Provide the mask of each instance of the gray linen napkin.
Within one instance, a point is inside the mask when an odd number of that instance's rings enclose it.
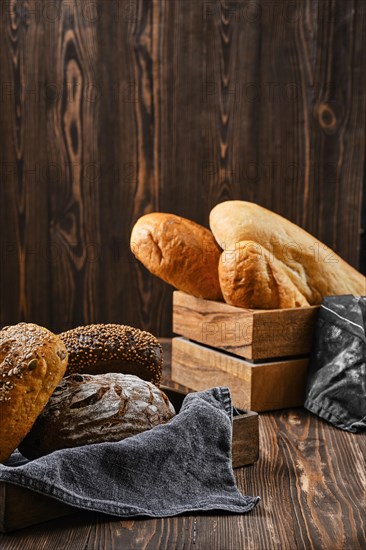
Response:
[[[27,460],[16,451],[5,465],[0,465],[0,480],[23,486],[78,508],[101,512],[120,517],[146,516],[153,517],[166,517],[188,512],[220,510],[238,513],[248,512],[258,503],[259,497],[243,496],[237,489],[231,463],[232,409],[229,389],[220,387],[203,392],[190,394],[185,398],[180,412],[170,422],[117,443],[105,443],[61,450],[32,461]]]
[[[343,295],[325,297],[320,308],[316,329],[307,382],[305,408],[341,429],[354,433],[366,431],[366,296]]]

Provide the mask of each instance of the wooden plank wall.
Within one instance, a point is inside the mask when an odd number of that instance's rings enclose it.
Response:
[[[148,274],[129,253],[129,233],[138,216],[156,210],[173,212],[207,225],[209,211],[217,202],[231,198],[253,200],[282,214],[312,232],[357,268],[360,264],[361,220],[365,151],[366,53],[366,3],[362,0],[239,0],[231,2],[200,0],[0,0],[0,64],[1,86],[0,111],[1,166],[0,181],[0,325],[31,319],[58,331],[86,322],[121,322],[145,328],[159,335],[171,334],[171,288]]]

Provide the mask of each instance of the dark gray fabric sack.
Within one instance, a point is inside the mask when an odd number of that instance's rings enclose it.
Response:
[[[360,432],[366,430],[366,296],[359,297],[350,295],[344,296],[332,296],[324,298],[319,312],[307,384],[305,406],[309,410],[339,428],[352,432]]]

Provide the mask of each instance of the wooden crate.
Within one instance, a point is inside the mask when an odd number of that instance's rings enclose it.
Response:
[[[64,516],[75,512],[75,508],[62,503],[52,498],[37,493],[31,490],[4,482],[0,482],[0,532],[5,533]]]
[[[176,382],[197,391],[201,391],[214,386],[229,386],[234,406],[243,409],[249,409],[257,412],[299,406],[303,406],[309,358],[287,359],[257,363],[251,362],[222,351],[193,342],[181,337],[172,339],[172,369],[171,378]]]
[[[5,533],[74,513],[78,510],[54,499],[37,493],[33,491],[4,482],[0,482],[0,532]],[[258,414],[251,411],[237,411],[233,421],[232,460],[234,468],[254,463],[258,458],[259,447]],[[166,387],[162,387],[178,412],[186,394]]]
[[[275,310],[254,310],[244,309],[228,305],[224,303],[196,298],[180,291],[174,291],[173,296],[173,332],[194,341],[223,350],[254,361],[271,358],[306,355],[311,352],[313,333],[318,311],[318,306]]]

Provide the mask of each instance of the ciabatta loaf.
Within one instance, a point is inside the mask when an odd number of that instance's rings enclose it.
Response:
[[[226,303],[242,307],[257,307],[272,308],[274,303],[279,307],[294,307],[300,305],[313,305],[320,304],[324,296],[345,294],[366,295],[366,278],[321,242],[300,227],[279,215],[253,203],[242,201],[227,201],[214,207],[210,214],[210,227],[218,243],[224,250],[221,257],[219,269],[221,286]],[[258,296],[258,290],[262,293],[263,299],[260,303],[256,297],[251,301],[250,296]],[[252,251],[248,253],[248,242],[252,244]]]

